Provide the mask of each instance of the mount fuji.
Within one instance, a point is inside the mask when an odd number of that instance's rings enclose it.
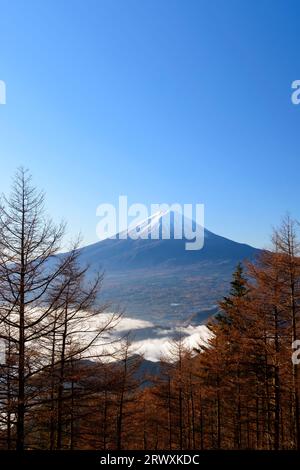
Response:
[[[246,244],[238,243],[203,229],[204,245],[201,250],[185,250],[187,239],[183,234],[182,239],[178,239],[178,228],[176,236],[175,221],[179,214],[168,211],[158,213],[130,228],[127,232],[121,232],[114,238],[109,238],[91,245],[81,248],[79,257],[81,264],[89,264],[89,274],[99,271],[105,271],[102,298],[125,309],[126,315],[153,322],[157,325],[176,324],[202,324],[217,311],[217,302],[228,291],[231,275],[238,262],[246,260],[253,260],[260,251]],[[183,216],[182,226],[188,222]],[[152,239],[154,231],[157,239]],[[192,227],[197,228],[194,221]]]

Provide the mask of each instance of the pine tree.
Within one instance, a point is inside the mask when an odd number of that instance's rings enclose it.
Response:
[[[238,263],[235,271],[232,276],[231,287],[229,294],[229,296],[225,296],[219,304],[221,311],[216,316],[217,322],[226,324],[230,324],[232,321],[231,314],[234,300],[238,298],[242,298],[247,295],[249,290],[247,286],[247,280],[244,275],[244,271],[242,263]]]

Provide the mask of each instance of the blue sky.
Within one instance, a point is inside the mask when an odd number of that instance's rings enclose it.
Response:
[[[300,78],[299,42],[300,3],[292,0],[187,0],[46,0],[0,0],[0,79],[7,83],[7,104],[0,107],[0,190],[7,192],[14,169],[21,165],[29,168],[37,185],[46,190],[48,210],[55,219],[66,218],[70,237],[82,231],[85,243],[96,242],[96,207],[103,202],[115,203],[120,194],[128,195],[129,203],[204,203],[206,227],[219,234],[258,246],[266,246],[272,229],[287,211],[300,219],[299,195],[300,148],[299,141],[300,107],[291,104],[291,82]]]

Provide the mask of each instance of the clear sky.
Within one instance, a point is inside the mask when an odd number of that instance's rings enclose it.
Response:
[[[37,184],[46,191],[49,212],[56,219],[67,219],[70,236],[81,230],[86,244],[96,241],[96,207],[103,202],[115,203],[120,194],[128,195],[129,203],[204,203],[206,227],[216,233],[258,246],[266,246],[272,228],[287,211],[300,219],[300,138],[300,107],[291,104],[291,82],[300,78],[300,1],[289,0],[0,0],[0,79],[7,83],[7,105],[0,105],[0,189],[7,192],[12,174],[20,164],[29,168]]]

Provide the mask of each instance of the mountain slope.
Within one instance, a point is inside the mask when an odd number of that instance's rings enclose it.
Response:
[[[135,233],[140,233],[137,239],[121,239],[119,234],[116,239],[107,239],[80,249],[80,259],[83,264],[89,264],[91,275],[94,271],[105,270],[105,279],[103,289],[103,298],[108,299],[125,307],[128,314],[147,319],[163,325],[166,321],[181,322],[193,318],[197,318],[197,322],[206,320],[210,310],[228,289],[231,275],[237,263],[246,259],[252,259],[261,251],[248,245],[235,242],[204,229],[204,245],[202,249],[197,251],[189,251],[185,249],[186,238],[180,239],[174,239],[174,217],[173,213],[167,214],[170,219],[169,223],[170,239],[161,239],[166,235],[164,221],[165,213],[161,213],[155,219],[155,223],[146,221],[134,227]],[[151,239],[151,234],[153,230],[160,234],[160,239]]]
[[[198,250],[186,250],[186,242],[189,241],[186,237],[179,239],[175,239],[174,234],[174,213],[170,213],[162,212],[159,216],[153,217],[135,226],[134,231],[139,234],[137,239],[129,238],[134,229],[129,229],[126,234],[128,238],[122,239],[123,233],[117,234],[116,239],[107,239],[81,249],[81,257],[83,261],[93,265],[102,266],[111,270],[130,269],[153,267],[162,265],[171,266],[195,265],[204,261],[228,261],[237,262],[245,258],[252,258],[259,250],[248,245],[235,242],[204,229],[204,245],[202,249]],[[159,239],[152,239],[150,235],[154,232],[159,233]],[[169,230],[170,235],[170,239],[163,239]],[[183,226],[187,219],[183,218]],[[154,225],[150,224],[154,218]],[[147,238],[143,238],[146,233]],[[170,220],[166,219],[167,215]]]

